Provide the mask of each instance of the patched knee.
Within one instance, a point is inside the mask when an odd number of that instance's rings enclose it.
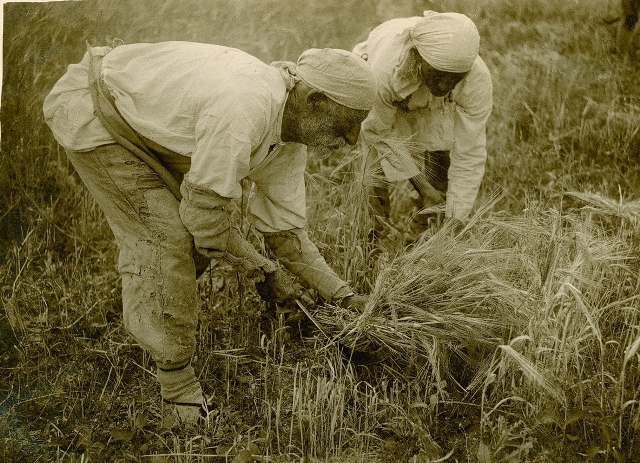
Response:
[[[269,233],[265,233],[264,238],[265,238],[265,242],[269,248],[275,252],[278,256],[297,257],[302,256],[302,249],[301,240],[294,231],[283,231],[281,232]]]

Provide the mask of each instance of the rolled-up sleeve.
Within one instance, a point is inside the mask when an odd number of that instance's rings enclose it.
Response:
[[[487,156],[486,145],[486,125],[492,110],[492,85],[490,73],[482,60],[478,57],[471,71],[459,87],[452,92],[452,97],[455,104],[453,134],[454,143],[450,155],[451,162],[448,172],[448,186],[446,206],[446,216],[455,218],[463,221],[467,220],[476,198],[484,175]]]

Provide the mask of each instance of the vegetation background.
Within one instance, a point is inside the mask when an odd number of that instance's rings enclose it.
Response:
[[[0,462],[181,462],[202,461],[479,462],[640,461],[640,267],[640,85],[640,59],[612,54],[616,0],[422,0],[361,2],[354,0],[88,0],[45,3],[4,3],[1,178],[0,186]],[[362,291],[376,291],[376,278],[408,252],[417,259],[405,264],[426,273],[423,263],[438,262],[456,286],[456,301],[484,297],[483,307],[502,317],[499,307],[516,307],[502,326],[497,345],[440,342],[437,336],[422,349],[409,344],[391,357],[383,346],[372,355],[357,356],[312,327],[264,318],[265,307],[243,280],[223,265],[214,265],[200,281],[203,308],[195,366],[205,386],[220,407],[210,427],[191,432],[169,427],[162,419],[151,361],[123,332],[115,247],[105,222],[42,120],[42,101],[68,64],[80,61],[87,41],[94,45],[173,40],[208,42],[241,48],[267,62],[294,59],[308,47],[350,48],[380,22],[397,16],[420,15],[424,9],[464,12],[477,23],[482,39],[480,52],[493,76],[495,105],[488,131],[489,160],[479,203],[486,205],[463,234],[453,236],[431,229],[414,247],[404,248],[414,208],[408,188],[395,185],[394,228],[374,250],[366,240],[367,217],[352,187],[358,184],[357,159],[309,161],[309,229],[333,267]]]

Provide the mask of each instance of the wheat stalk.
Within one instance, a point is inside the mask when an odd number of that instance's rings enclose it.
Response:
[[[451,230],[446,227],[406,253],[397,257],[379,273],[365,311],[361,315],[333,305],[321,306],[313,315],[315,322],[334,339],[356,350],[370,351],[382,347],[391,351],[398,360],[408,360],[418,357],[428,357],[438,343],[443,343],[453,349],[474,345],[498,345],[503,329],[516,323],[516,317],[531,298],[526,286],[520,284],[523,275],[530,272],[525,260],[512,248],[495,248],[490,241],[486,246],[475,246],[452,235]]]

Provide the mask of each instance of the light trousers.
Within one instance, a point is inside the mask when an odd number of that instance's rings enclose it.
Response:
[[[195,336],[198,320],[199,300],[197,289],[193,239],[182,223],[179,214],[179,203],[151,168],[118,144],[102,146],[88,152],[67,151],[68,157],[91,194],[104,213],[116,240],[119,250],[118,268],[122,278],[123,319],[125,326],[142,348],[147,349],[160,368],[171,370],[188,364],[195,350]]]

